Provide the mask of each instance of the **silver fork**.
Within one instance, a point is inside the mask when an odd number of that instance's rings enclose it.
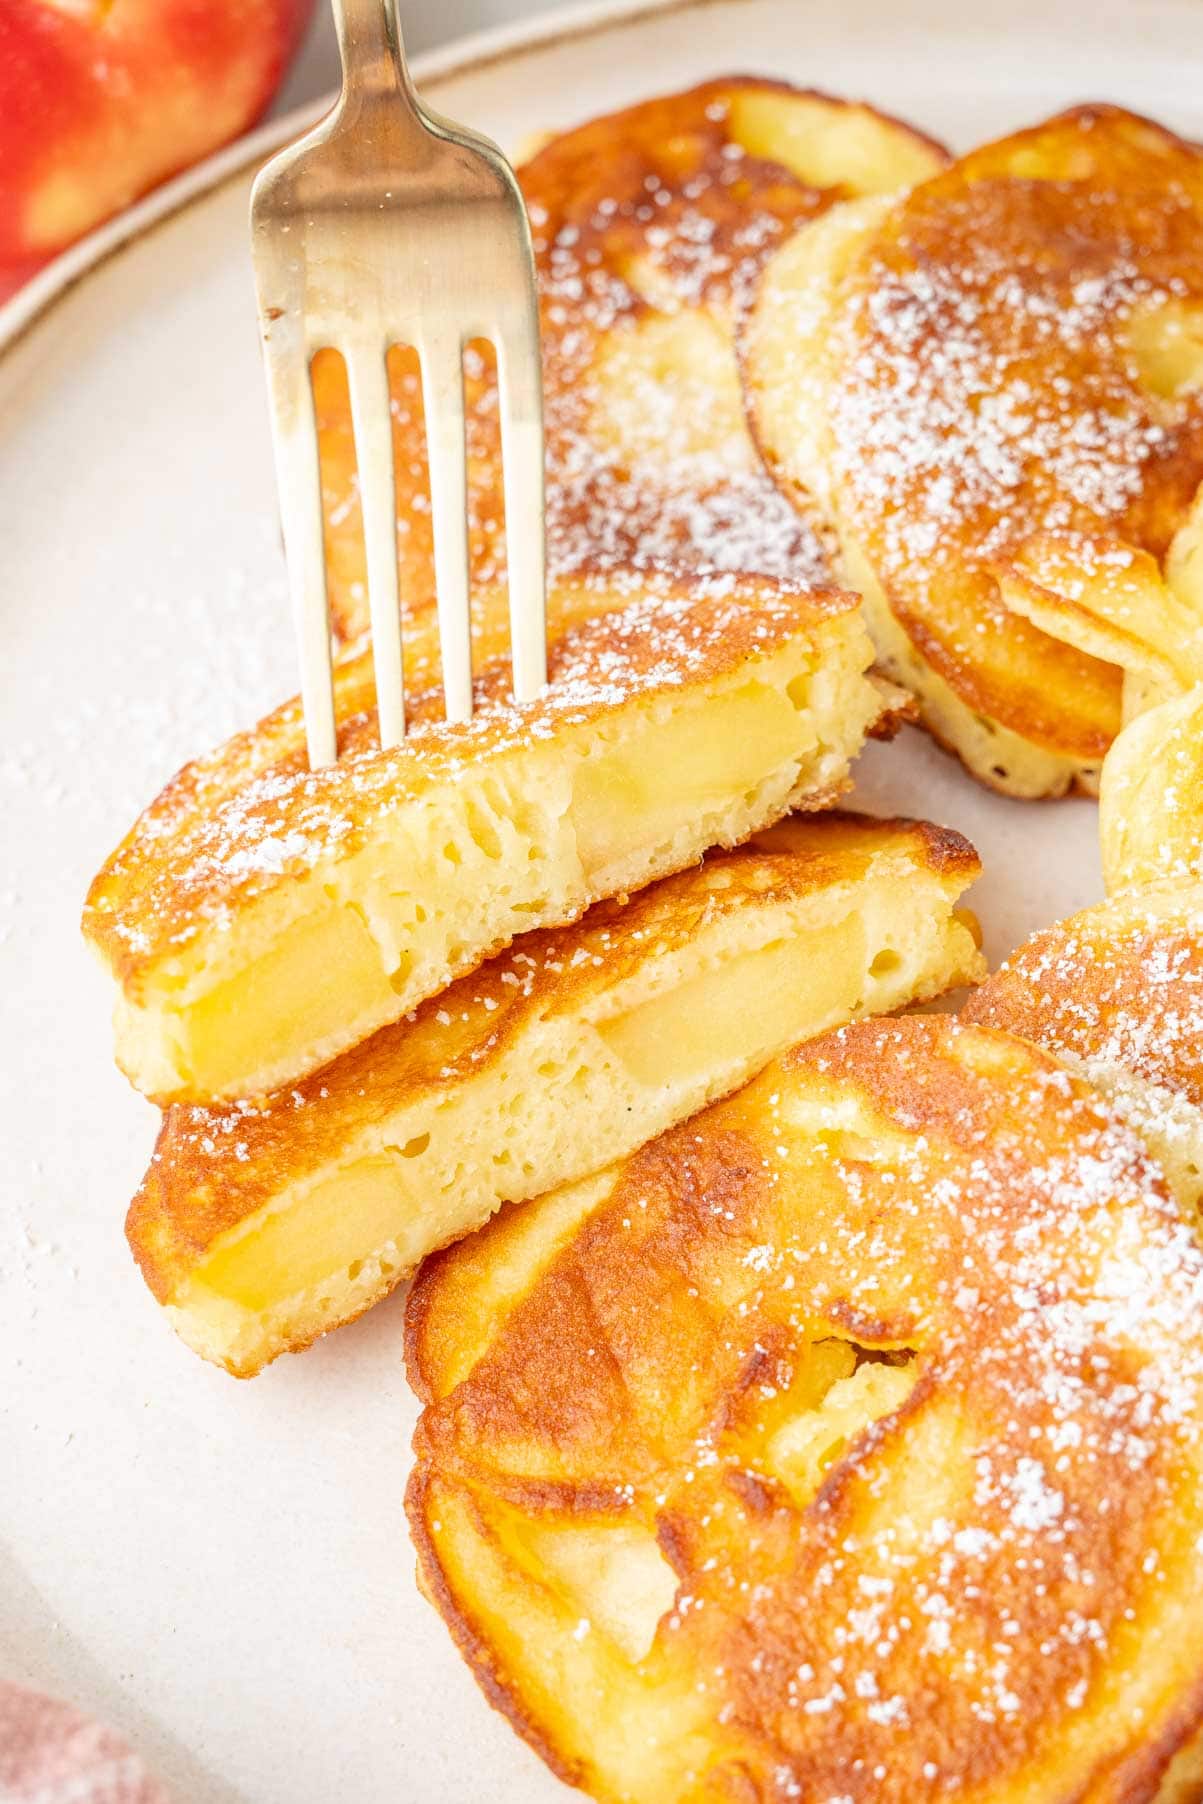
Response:
[[[464,722],[473,712],[462,347],[473,337],[491,340],[498,355],[514,699],[531,700],[546,682],[542,392],[534,265],[529,226],[514,171],[491,141],[430,113],[417,98],[406,65],[395,0],[332,0],[344,72],[342,96],[323,121],[259,172],[251,197],[252,247],[267,376],[287,565],[301,659],[302,694],[311,766],[332,762],[337,754],[311,359],[324,346],[341,352],[347,365],[360,485],[381,746],[396,745],[405,733],[405,711],[387,350],[392,343],[416,346],[421,364],[429,458],[438,620],[447,719]]]

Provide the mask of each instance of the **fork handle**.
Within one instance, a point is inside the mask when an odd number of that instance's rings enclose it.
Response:
[[[387,93],[401,97],[417,120],[420,116],[416,94],[407,68],[397,0],[332,0],[332,8],[344,75],[344,97]]]

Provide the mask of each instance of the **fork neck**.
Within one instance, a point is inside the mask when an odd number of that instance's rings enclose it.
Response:
[[[344,94],[361,96],[386,93],[400,94],[416,108],[416,98],[406,64],[397,0],[331,0],[344,75]]]

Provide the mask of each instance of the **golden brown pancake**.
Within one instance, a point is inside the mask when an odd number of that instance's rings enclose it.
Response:
[[[91,885],[83,931],[117,982],[117,1060],[137,1086],[161,1101],[259,1095],[306,1075],[475,967],[523,931],[575,920],[589,904],[688,866],[711,846],[736,844],[791,809],[829,804],[847,782],[848,763],[883,710],[882,695],[865,673],[873,653],[852,598],[749,579],[683,577],[563,582],[574,594],[564,611],[588,616],[550,644],[550,685],[532,705],[512,704],[508,660],[499,657],[480,673],[472,722],[448,725],[432,689],[413,696],[408,737],[393,751],[378,751],[370,660],[364,655],[343,664],[336,682],[340,762],[311,772],[297,702],[184,769],[146,811]]]
[[[560,1776],[608,1804],[852,1799],[853,1804],[921,1804],[957,1795],[981,1804],[1147,1804],[1203,1718],[1203,1340],[1203,1257],[1140,1143],[1091,1091],[1045,1054],[1002,1032],[919,1017],[860,1023],[794,1050],[742,1091],[595,1178],[513,1213],[423,1267],[410,1299],[407,1334],[412,1376],[425,1400],[408,1499],[422,1582],[488,1695]]]
[[[1182,1208],[1198,1222],[1203,1201],[1203,883],[1189,883],[1132,889],[1037,933],[972,995],[963,1011],[965,1019],[1009,1030],[1041,1045],[1095,1085],[1140,1134],[1163,1165]]]
[[[974,152],[902,197],[841,207],[787,242],[767,267],[744,347],[758,439],[786,488],[821,506],[840,534],[847,581],[862,589],[886,669],[915,688],[926,723],[986,782],[1014,794],[1052,794],[1097,783],[1097,767],[1120,726],[1121,671],[1063,639],[1055,607],[1006,589],[1027,542],[1037,535],[1063,552],[1057,601],[1073,603],[1098,574],[1098,561],[1135,550],[1163,560],[1203,478],[1203,155],[1160,127],[1113,107],[1084,106]]]
[[[303,1082],[257,1105],[171,1108],[127,1222],[127,1236],[148,1283],[183,1338],[199,1352],[242,1377],[360,1313],[392,1289],[426,1254],[480,1226],[504,1201],[528,1198],[589,1174],[740,1084],[791,1043],[865,1013],[887,1012],[983,974],[974,934],[953,906],[980,867],[960,835],[925,824],[832,814],[792,818],[734,850],[619,901],[598,903],[575,926],[524,935],[505,953]]]
[[[1035,533],[993,567],[1002,600],[1010,611],[1089,656],[1118,667],[1122,674],[1123,720],[1203,679],[1203,572],[1193,568],[1189,550],[1203,535],[1203,493],[1201,489],[1184,523],[1170,543],[1165,559],[1109,538],[1081,533]]]
[[[908,127],[869,108],[764,80],[731,76],[608,115],[552,138],[519,171],[532,222],[540,287],[546,399],[549,552],[553,573],[600,567],[720,568],[821,581],[827,565],[817,536],[766,477],[746,426],[733,341],[734,321],[764,260],[789,232],[840,199],[899,187],[929,175],[947,159],[941,148]],[[337,630],[348,639],[367,628],[366,582],[348,396],[341,360],[323,353],[313,370],[322,456],[330,598]],[[433,601],[432,542],[420,379],[413,354],[395,350],[392,362],[399,557],[406,606],[419,612]],[[495,369],[491,352],[476,345],[467,359],[472,569],[482,589],[505,583],[505,564]]]
[[[1203,876],[1203,684],[1151,708],[1130,722],[1113,744],[1104,763],[1100,793],[1100,835],[1105,881],[1109,893],[1148,885],[1197,883]]]

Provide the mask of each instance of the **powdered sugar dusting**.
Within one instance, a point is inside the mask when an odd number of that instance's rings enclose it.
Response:
[[[745,424],[733,340],[764,263],[789,230],[825,209],[839,190],[812,188],[782,167],[747,153],[731,138],[728,84],[716,83],[594,122],[556,139],[519,172],[532,224],[539,286],[544,368],[549,570],[553,579],[585,570],[740,571],[819,584],[830,578],[820,534],[782,494],[763,468]],[[474,346],[467,357],[470,546],[474,581],[482,591],[506,584],[497,374],[493,355]],[[327,469],[326,509],[335,616],[344,639],[353,639],[367,624],[357,488],[349,460],[349,403],[337,380],[324,371],[318,399]],[[419,608],[433,604],[433,556],[421,386],[415,360],[392,374],[399,541],[404,593]]]
[[[736,569],[821,580],[826,566],[819,542],[761,469],[741,420],[716,422],[707,458],[673,443],[682,415],[682,384],[698,383],[697,404],[687,409],[691,439],[726,395],[706,394],[707,381],[730,382],[738,410],[738,384],[729,337],[734,320],[749,304],[760,269],[787,230],[821,210],[829,197],[748,155],[727,136],[729,106],[717,88],[642,108],[554,143],[522,173],[532,216],[544,317],[549,477],[548,524],[553,563],[570,571],[588,563]],[[662,325],[697,309],[719,323],[728,348],[717,372],[696,366],[692,339],[684,338],[677,366],[640,368],[627,358],[621,366],[628,415],[638,423],[628,446],[602,443],[597,422],[610,416],[615,368],[606,355],[655,317]],[[650,424],[667,414],[651,437],[655,450],[640,450]],[[595,141],[598,166],[585,174],[583,160]]]
[[[1019,1033],[1049,1049],[1100,1088],[1163,1162],[1182,1208],[1194,1216],[1203,1198],[1203,892],[1195,885],[1176,890],[1162,889],[1112,900],[1038,933],[974,994],[965,1011],[968,1017]]]
[[[842,478],[878,528],[886,566],[918,580],[923,566],[971,537],[973,557],[985,561],[1038,528],[1054,532],[1123,520],[1138,498],[1170,434],[1141,397],[1120,408],[1108,386],[1058,374],[1058,365],[1082,357],[1139,304],[1167,299],[1133,265],[1120,264],[1097,280],[1075,284],[1067,307],[1025,287],[1006,257],[982,250],[972,270],[925,266],[896,273],[885,261],[873,264],[860,322],[866,337],[852,354],[833,409]]]
[[[774,1795],[909,1804],[977,1783],[1028,1796],[1039,1752],[1080,1712],[1111,1711],[1110,1678],[1194,1668],[1198,1633],[1175,1607],[1203,1581],[1199,1478],[1203,1465],[1203,1254],[1136,1139],[1061,1067],[1010,1037],[933,1018],[860,1024],[798,1049],[748,1090],[628,1161],[609,1197],[547,1268],[468,1378],[427,1414],[418,1443],[429,1454],[448,1444],[484,1489],[509,1460],[507,1419],[482,1413],[518,1384],[523,1475],[546,1435],[558,1483],[610,1476],[616,1455],[584,1426],[567,1444],[552,1430],[567,1397],[585,1391],[602,1419],[622,1422],[622,1468],[641,1473],[623,1507],[657,1529],[679,1583],[657,1635],[658,1659],[703,1702],[706,1740]],[[826,1457],[802,1470],[782,1435],[823,1417],[851,1382],[891,1400],[833,1420]],[[855,1377],[838,1379],[818,1406],[807,1373],[847,1340],[857,1345]],[[573,1323],[558,1287],[584,1284],[588,1319]],[[483,1450],[463,1438],[488,1419],[493,1433]],[[1149,1727],[1134,1709],[1129,1742],[1139,1748]]]
[[[130,840],[111,859],[89,907],[136,959],[188,944],[207,925],[228,925],[234,907],[282,880],[295,878],[324,861],[347,856],[403,801],[436,784],[474,780],[481,761],[544,742],[631,703],[714,677],[818,627],[822,619],[851,605],[837,598],[811,599],[802,585],[750,584],[727,574],[698,575],[682,583],[628,571],[598,593],[598,606],[611,605],[552,642],[548,686],[534,702],[518,706],[512,698],[508,660],[498,660],[481,673],[471,721],[460,725],[445,722],[438,691],[410,697],[408,733],[399,748],[380,753],[374,709],[340,713],[340,760],[332,766],[309,770],[296,705],[185,771],[141,817]],[[348,693],[355,692],[370,667],[367,654],[343,673]],[[267,749],[265,767],[243,770],[259,745]]]
[[[1180,895],[1105,904],[1035,935],[972,999],[967,1012],[975,1018],[1017,1028],[1056,1050],[1068,1050],[1080,1058],[1121,1067],[1147,1081],[1164,1085],[1203,1105],[1203,921],[1198,904],[1203,896],[1196,888]]]
[[[1039,131],[975,154],[901,203],[861,255],[835,323],[834,341],[843,378],[830,397],[837,475],[852,523],[908,611],[973,661],[974,618],[958,619],[947,589],[931,600],[932,573],[977,570],[1033,533],[1107,533],[1159,554],[1203,477],[1203,404],[1196,389],[1176,392],[1136,352],[1142,322],[1203,301],[1198,154],[1185,144],[1150,134],[1135,158],[1127,117],[1083,108]]]

